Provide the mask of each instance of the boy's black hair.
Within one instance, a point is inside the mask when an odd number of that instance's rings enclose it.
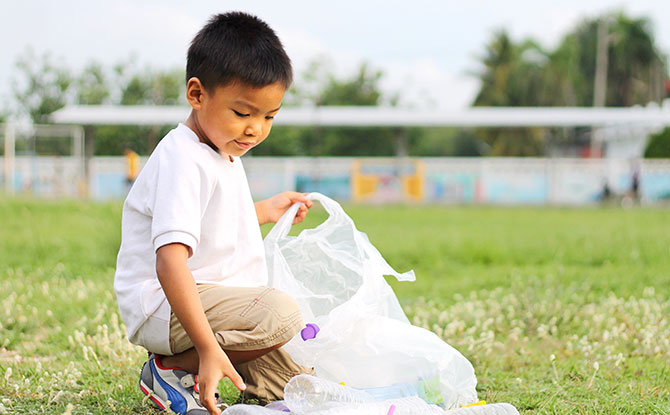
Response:
[[[292,82],[292,73],[291,62],[275,32],[264,22],[257,17],[241,12],[229,12],[229,13],[214,15],[204,27],[200,30],[191,43],[187,56],[186,81],[196,76],[208,90],[237,81],[253,87],[263,87],[279,81],[287,90]]]

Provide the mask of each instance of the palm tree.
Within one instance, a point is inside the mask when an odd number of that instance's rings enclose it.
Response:
[[[486,53],[480,60],[483,68],[478,75],[482,84],[479,92],[474,101],[473,106],[525,106],[542,105],[543,75],[542,69],[547,59],[546,54],[535,41],[527,40],[516,45],[505,30],[496,31],[486,48]],[[543,130],[534,128],[489,128],[476,130],[476,135],[489,145],[491,156],[536,156],[543,153]]]
[[[480,58],[481,70],[476,74],[481,81],[481,88],[474,101],[473,106],[592,106],[594,101],[594,87],[599,24],[606,22],[609,27],[607,56],[608,60],[605,105],[618,106],[644,105],[651,101],[659,102],[665,95],[663,79],[667,72],[666,59],[656,46],[650,21],[646,18],[632,18],[620,12],[582,21],[572,32],[567,34],[555,50],[546,52],[536,42],[529,40],[518,43],[513,42],[505,30],[498,30],[486,46],[484,55]],[[542,151],[543,131],[528,129],[519,129],[512,134],[509,129],[483,129],[476,133],[490,145],[492,155],[535,155]],[[552,130],[551,136],[563,141],[574,142],[579,135],[575,129],[562,131]]]
[[[660,101],[663,96],[663,73],[666,71],[663,54],[658,51],[653,37],[651,23],[648,18],[632,18],[622,13],[615,13],[592,19],[582,21],[573,32],[565,36],[558,48],[551,55],[550,64],[547,70],[563,74],[562,89],[556,95],[558,105],[572,105],[591,106],[593,102],[594,86],[596,67],[596,53],[598,38],[598,27],[605,19],[609,28],[608,41],[607,93],[605,102],[607,106],[629,106],[639,104],[644,105],[651,101]]]
[[[608,86],[613,89],[608,99],[608,105],[617,106],[630,106],[636,104],[645,104],[651,101],[659,101],[663,95],[663,80],[661,75],[665,66],[662,55],[656,48],[650,21],[645,18],[631,18],[621,13],[615,16],[615,21],[611,31],[613,36],[609,50],[609,59],[608,78],[611,82]]]

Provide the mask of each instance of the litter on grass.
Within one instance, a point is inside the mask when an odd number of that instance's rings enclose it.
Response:
[[[401,281],[415,281],[413,271],[398,273],[391,267],[363,233],[357,230],[352,220],[337,202],[319,193],[310,193],[307,198],[321,203],[329,216],[319,227],[303,230],[297,237],[288,235],[299,204],[292,206],[281,218],[266,237],[264,242],[269,273],[269,285],[285,292],[295,298],[308,325],[283,348],[301,365],[314,368],[317,376],[300,375],[291,379],[285,389],[285,401],[272,407],[249,405],[234,405],[223,412],[227,415],[291,413],[301,415],[360,414],[401,415],[450,413],[456,415],[513,415],[519,413],[509,404],[498,404],[463,407],[477,402],[475,373],[471,363],[459,352],[430,331],[410,324],[385,276],[392,276]]]

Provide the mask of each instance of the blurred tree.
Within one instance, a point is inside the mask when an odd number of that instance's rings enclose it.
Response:
[[[120,103],[122,105],[142,105],[148,103],[150,95],[150,85],[147,79],[138,75],[134,75],[122,90],[122,95]]]
[[[176,70],[156,71],[148,68],[140,73],[132,73],[126,83],[121,85],[121,94],[120,105],[174,105],[185,103],[185,91],[184,70]],[[120,68],[121,74],[128,69]]]
[[[323,129],[323,143],[320,150],[323,155],[352,156],[390,156],[406,150],[398,147],[406,147],[406,143],[400,141],[404,140],[404,130],[397,128],[382,127],[370,128],[341,127]],[[371,70],[367,63],[362,63],[356,73],[349,79],[338,79],[331,75],[320,94],[320,105],[329,106],[380,106],[383,96],[379,83],[383,75],[381,71]]]
[[[316,127],[283,127],[274,129],[269,139],[253,151],[253,155],[298,155],[321,156],[388,156],[396,154],[399,144],[402,140],[403,131],[395,128]],[[367,63],[362,63],[352,77],[346,78],[337,78],[332,72],[332,63],[327,57],[321,56],[311,62],[287,94],[285,101],[288,105],[319,106],[341,106],[350,105],[373,106],[381,105],[384,101],[394,106],[397,101],[396,96],[383,94],[379,83],[383,76],[381,71],[372,70]]]
[[[309,144],[315,142],[312,138],[316,136],[316,132],[314,127],[280,126],[275,126],[266,140],[260,145],[252,150],[253,156],[310,156],[314,154]],[[281,116],[281,112],[277,116]]]
[[[14,84],[14,94],[23,112],[36,123],[48,123],[50,114],[70,103],[85,105],[116,104],[129,105],[173,105],[185,103],[185,92],[184,71],[180,69],[154,70],[150,68],[138,69],[133,62],[137,59],[132,57],[114,66],[110,76],[99,62],[89,63],[76,78],[68,67],[55,65],[47,52],[38,57],[33,50],[29,48],[17,58],[16,67],[19,79]],[[95,155],[120,155],[126,147],[131,148],[141,154],[147,154],[151,152],[160,138],[169,128],[163,127],[116,126],[96,126],[86,130],[95,137]],[[64,145],[65,140],[40,140],[32,146],[41,154],[67,154],[70,148]]]
[[[461,130],[453,137],[453,146],[452,151],[446,156],[467,157],[476,157],[483,156],[488,150],[486,144],[477,139],[477,138],[473,132],[468,130]]]
[[[481,82],[481,88],[474,101],[474,106],[594,106],[594,87],[596,75],[596,61],[599,27],[606,28],[604,40],[607,50],[606,82],[603,89],[605,106],[620,106],[645,105],[651,101],[660,102],[664,96],[664,78],[668,68],[665,64],[665,58],[655,44],[650,21],[646,18],[632,18],[620,12],[582,21],[572,32],[567,34],[556,49],[548,52],[543,50],[532,40],[515,43],[504,30],[497,31],[486,46],[485,53],[480,59],[482,69],[477,74]],[[553,143],[580,145],[584,134],[579,134],[577,129],[550,129],[548,135],[539,129],[478,129],[475,134],[490,145],[490,155],[545,155],[548,145],[543,142],[550,136]]]
[[[157,103],[161,103],[161,105],[173,105],[186,104],[186,93],[185,72],[182,68],[160,71],[153,76],[152,89],[152,102]]]
[[[77,93],[77,103],[81,105],[100,105],[109,101],[110,93],[110,89],[107,78],[105,75],[104,70],[101,64],[97,62],[93,62],[86,66],[75,82]]]
[[[331,127],[322,129],[323,139],[323,144],[320,150],[322,155],[341,156],[392,156],[397,154],[398,150],[398,134],[404,133],[397,128],[383,127]]]
[[[664,63],[665,58],[656,46],[650,21],[646,18],[632,18],[620,12],[583,20],[572,32],[565,36],[562,42],[551,55],[549,63],[545,69],[553,98],[547,105],[586,106],[598,105],[619,106],[645,105],[650,102],[660,102],[663,98],[663,80],[667,67]],[[550,135],[555,144],[582,147],[588,145],[590,132],[572,128],[561,130],[552,129]],[[598,40],[603,37],[607,55],[604,60],[608,63],[601,70],[606,74],[600,97],[596,97]]]
[[[474,133],[470,130],[440,127],[423,127],[419,128],[412,128],[408,130],[409,147],[408,152],[410,156],[431,157],[442,157],[446,156],[457,157],[475,157],[483,155],[486,149],[482,142],[478,140]]]
[[[651,101],[660,102],[664,94],[664,75],[667,70],[665,58],[656,45],[650,20],[646,18],[633,18],[619,12],[582,21],[573,32],[566,35],[561,43],[551,57],[547,70],[555,75],[551,78],[559,83],[559,87],[553,89],[555,100],[551,105],[568,105],[591,106],[594,102],[594,88],[596,73],[596,60],[598,37],[598,27],[604,24],[607,29],[607,77],[605,106],[621,106],[644,105]]]
[[[495,32],[492,39],[486,47],[485,55],[479,59],[483,68],[478,74],[482,84],[474,101],[473,106],[523,106],[544,105],[543,98],[544,73],[543,68],[548,59],[546,53],[531,39],[515,45],[505,30]],[[489,146],[490,156],[538,156],[544,153],[543,130],[535,128],[479,128],[473,133]]]
[[[176,105],[185,103],[185,88],[184,71],[180,69],[156,70],[149,68],[140,69],[135,66],[131,58],[126,62],[119,63],[114,67],[115,81],[117,88],[118,103],[122,105]],[[125,148],[129,148],[141,155],[149,155],[160,140],[173,126],[100,126],[95,129],[96,141],[96,155],[121,155]]]
[[[283,104],[289,106],[315,106],[322,105],[322,94],[325,87],[333,76],[331,69],[334,64],[327,55],[321,55],[311,60],[308,64],[306,69],[300,74],[284,97]]]
[[[666,128],[658,133],[651,136],[644,153],[644,158],[670,158],[670,128]]]
[[[342,105],[373,106],[379,105],[382,94],[379,84],[383,74],[381,71],[371,71],[367,63],[362,63],[355,76],[349,79],[339,80],[331,76],[320,95],[320,105],[338,106]]]
[[[68,100],[68,93],[73,80],[71,73],[67,68],[55,65],[47,52],[38,57],[32,49],[28,47],[17,59],[15,66],[20,79],[13,83],[14,95],[18,102],[23,113],[28,116],[36,123],[44,123],[48,121],[49,114],[65,106]]]
[[[368,63],[362,62],[353,76],[348,78],[339,78],[332,72],[333,62],[326,56],[319,56],[311,61],[295,82],[284,98],[284,104],[289,105],[316,106],[341,106],[348,105],[373,106],[385,104],[395,105],[398,100],[395,94],[383,94],[379,84],[383,76],[383,72],[371,69]]]
[[[504,30],[497,31],[486,46],[484,56],[479,59],[483,69],[476,74],[481,81],[481,87],[473,105],[508,106],[592,106],[594,101],[594,87],[596,72],[596,58],[598,38],[598,27],[604,22],[607,28],[606,41],[608,49],[606,106],[629,106],[639,104],[643,105],[651,101],[659,102],[664,96],[664,80],[668,70],[664,56],[656,46],[650,21],[646,18],[633,18],[619,12],[582,21],[572,32],[567,34],[555,50],[548,52],[541,49],[537,43],[531,40],[515,43]]]
[[[157,141],[174,128],[174,125],[153,127],[143,126],[103,125],[96,127],[93,132],[96,140],[95,149],[95,155],[113,155],[118,156],[123,154],[124,149],[129,148],[141,155],[145,156],[150,154]]]
[[[608,98],[608,105],[615,106],[631,106],[637,104],[646,104],[653,101],[660,102],[663,96],[663,76],[665,64],[665,60],[655,44],[651,22],[646,18],[633,19],[619,12],[614,18],[612,33],[613,38],[609,50],[609,62],[608,79],[612,80],[608,86],[612,93]]]
[[[474,106],[530,106],[542,104],[543,98],[542,90],[544,82],[543,68],[548,60],[546,53],[533,40],[527,40],[519,44],[514,44],[505,30],[501,30],[496,32],[488,45],[484,56],[480,58],[483,69],[478,74],[482,84],[479,92],[474,101]]]

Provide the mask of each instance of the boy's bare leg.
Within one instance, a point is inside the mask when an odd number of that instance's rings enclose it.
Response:
[[[178,368],[197,375],[199,366],[199,357],[196,349],[194,347],[183,352],[170,356],[162,356],[161,360],[164,367]],[[266,354],[281,347],[287,342],[286,342],[264,349],[258,350],[238,351],[224,350],[224,351],[233,365],[250,361]]]
[[[161,356],[161,362],[163,367],[181,369],[193,374],[197,374],[199,366],[199,357],[196,349],[193,347],[183,352],[170,356]]]

